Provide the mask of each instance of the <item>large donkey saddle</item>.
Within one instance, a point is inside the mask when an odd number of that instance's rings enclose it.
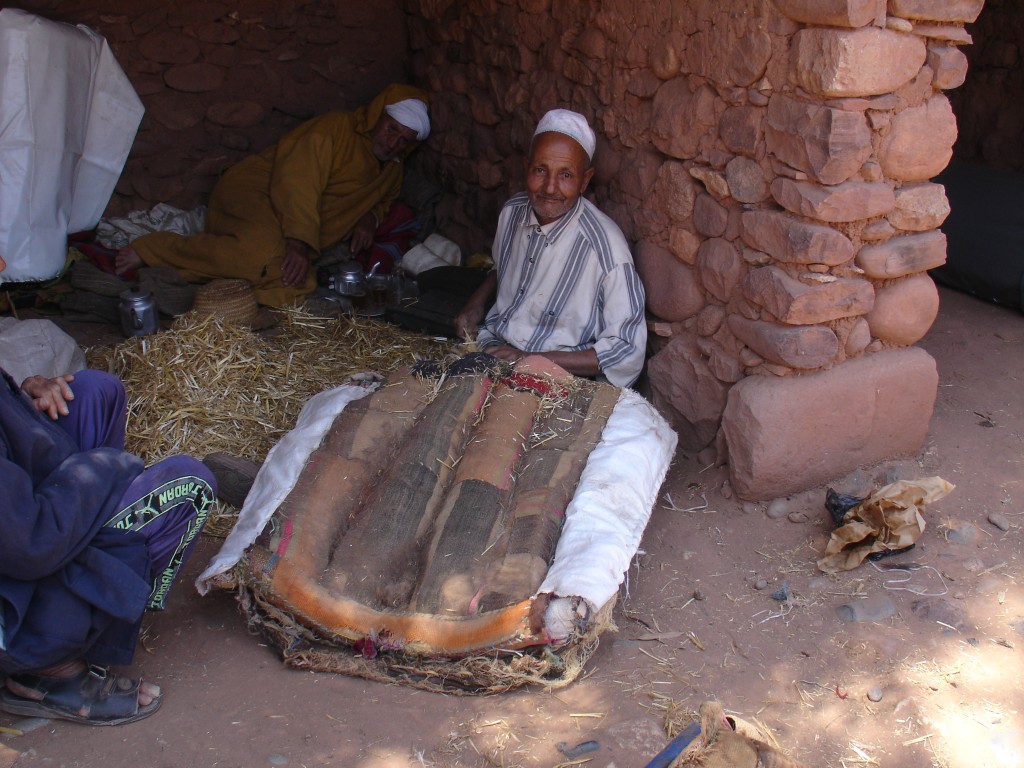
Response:
[[[611,602],[635,553],[675,447],[676,436],[654,409],[633,391],[574,377],[537,356],[512,366],[479,354],[446,366],[429,363],[390,376],[349,383],[310,399],[293,430],[271,451],[224,546],[198,580],[200,591],[226,580],[239,587],[251,619],[263,629],[269,625],[287,661],[298,647],[329,647],[349,656],[454,659],[537,647],[560,648],[587,634],[601,608]]]

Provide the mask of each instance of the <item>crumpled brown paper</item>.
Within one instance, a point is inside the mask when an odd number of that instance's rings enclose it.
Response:
[[[894,482],[879,489],[845,513],[842,525],[833,531],[822,558],[816,562],[820,570],[829,573],[856,568],[870,554],[887,550],[896,550],[908,547],[916,541],[924,531],[926,526],[922,513],[926,505],[945,497],[955,486],[939,477]]]

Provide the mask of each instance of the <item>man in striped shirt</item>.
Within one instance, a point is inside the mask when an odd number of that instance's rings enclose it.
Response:
[[[638,378],[644,363],[646,344],[643,289],[625,239],[619,227],[583,195],[594,173],[591,162],[597,139],[583,116],[561,108],[548,112],[537,125],[526,166],[527,191],[510,198],[501,211],[492,250],[495,266],[454,321],[458,332],[467,339],[475,333],[480,348],[501,359],[515,361],[529,354],[541,354],[574,375],[596,377],[618,386],[629,386]],[[495,301],[489,312],[484,313],[491,299]]]

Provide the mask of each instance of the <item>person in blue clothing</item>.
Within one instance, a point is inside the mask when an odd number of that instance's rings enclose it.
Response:
[[[0,679],[0,710],[11,714],[63,719],[87,724],[108,725],[131,722],[150,716],[162,702],[160,687],[116,673],[109,666],[131,663],[144,611],[163,609],[171,583],[194,548],[216,494],[214,475],[199,461],[187,456],[173,456],[146,468],[141,458],[125,451],[126,394],[121,381],[112,375],[92,369],[53,379],[33,375],[19,385],[0,367]]]

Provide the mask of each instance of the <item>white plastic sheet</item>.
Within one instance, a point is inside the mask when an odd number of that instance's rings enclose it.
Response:
[[[131,147],[143,113],[142,104],[103,38],[88,28],[50,21],[17,9],[0,9],[0,252],[7,264],[0,281],[44,280],[58,275],[65,264],[67,234],[94,228],[107,205]]]

